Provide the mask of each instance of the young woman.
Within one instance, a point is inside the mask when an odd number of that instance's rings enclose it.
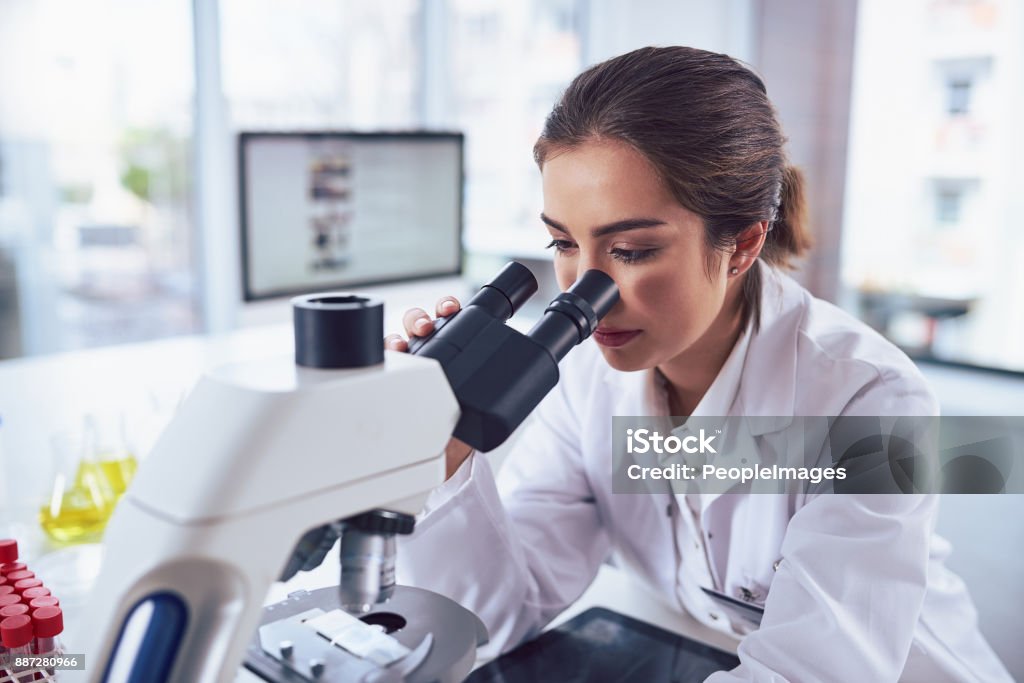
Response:
[[[938,406],[920,373],[903,353],[848,314],[814,297],[779,270],[807,249],[802,175],[786,162],[784,138],[760,78],[728,56],[673,46],[641,49],[594,66],[575,78],[549,116],[534,152],[543,177],[543,223],[549,235],[559,286],[567,289],[586,269],[601,269],[619,284],[621,298],[589,341],[565,358],[560,382],[539,407],[495,481],[486,457],[453,440],[447,450],[449,480],[432,494],[414,535],[399,542],[402,581],[451,596],[485,620],[495,648],[508,649],[534,634],[582,593],[611,553],[674,606],[713,628],[742,637],[739,668],[713,675],[708,681],[1009,681],[1009,676],[977,630],[975,613],[963,584],[941,564],[948,548],[932,535],[938,500],[924,495],[742,495],[685,494],[613,495],[610,419],[614,415],[763,416],[936,415]],[[765,607],[759,629],[733,620],[700,588],[709,588]],[[423,335],[433,328],[428,314],[415,308],[404,319],[407,334]],[[438,316],[459,310],[450,296],[437,304]],[[404,351],[408,342],[393,334],[387,346]]]

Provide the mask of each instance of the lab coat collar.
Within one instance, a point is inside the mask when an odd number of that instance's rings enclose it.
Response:
[[[796,392],[798,336],[811,300],[802,287],[783,273],[759,263],[762,275],[760,327],[755,333],[752,324],[739,343],[747,345],[745,356],[739,347],[730,356],[730,360],[742,360],[742,371],[738,377],[718,377],[713,384],[721,384],[714,393],[719,397],[717,405],[709,405],[699,413],[714,417],[713,411],[729,415],[776,418],[747,422],[751,438],[784,430],[792,423]],[[603,379],[618,392],[613,415],[634,417],[639,406],[650,406],[651,370],[623,372],[607,367]],[[648,481],[650,492],[673,494],[671,486],[663,480]],[[700,509],[702,514],[722,493],[700,493]],[[730,370],[728,360],[722,371]]]
[[[759,436],[784,430],[793,422],[796,401],[798,350],[799,335],[810,305],[810,295],[791,278],[775,269],[761,264],[762,277],[760,327],[751,339],[744,365],[743,378],[737,398],[736,415],[777,419],[756,420],[749,423],[751,435]]]

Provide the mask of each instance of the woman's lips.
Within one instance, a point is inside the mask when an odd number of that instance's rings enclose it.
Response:
[[[598,327],[593,334],[595,341],[603,346],[612,347],[620,347],[627,343],[641,333],[641,330],[622,330],[614,328]]]

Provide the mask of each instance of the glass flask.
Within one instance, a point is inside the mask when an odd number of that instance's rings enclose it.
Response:
[[[115,469],[109,466],[105,468],[95,459],[93,449],[94,440],[84,424],[82,428],[58,431],[51,438],[52,472],[50,494],[39,510],[40,525],[51,539],[61,544],[98,541],[118,497],[106,472]]]

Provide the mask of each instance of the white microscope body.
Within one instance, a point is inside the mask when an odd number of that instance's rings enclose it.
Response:
[[[146,459],[130,489],[120,503],[106,531],[104,567],[84,619],[80,651],[87,653],[86,681],[147,680],[142,670],[129,675],[133,666],[152,666],[168,653],[148,648],[145,662],[136,661],[142,643],[130,643],[125,626],[134,613],[140,620],[165,598],[181,601],[169,613],[180,616],[178,637],[168,635],[171,661],[168,680],[184,683],[233,681],[246,645],[256,629],[265,599],[300,536],[309,529],[377,507],[416,515],[429,491],[444,480],[444,448],[459,417],[459,407],[440,365],[432,359],[386,351],[384,364],[349,370],[322,370],[296,366],[293,356],[226,366],[203,376]]]
[[[411,530],[412,516],[420,511],[429,491],[444,481],[444,448],[453,434],[484,453],[504,441],[558,381],[558,361],[589,336],[619,298],[614,281],[601,271],[590,271],[553,300],[527,336],[504,324],[537,289],[535,277],[523,266],[512,261],[458,313],[438,321],[434,334],[414,341],[409,354],[383,352],[383,303],[354,295],[329,293],[293,299],[296,355],[226,366],[204,376],[149,454],[106,529],[104,565],[86,615],[81,641],[89,683],[112,681],[194,683],[231,682],[261,619],[264,600],[305,532],[343,520],[341,581],[337,594],[346,598],[331,609],[364,610],[392,594],[411,611],[430,612],[415,588],[394,587],[385,562],[373,566],[368,543]],[[286,637],[271,648],[260,644],[258,657],[274,656],[270,676],[291,680],[407,680],[437,680],[437,668],[422,658],[432,651],[452,662],[443,680],[459,680],[468,673],[475,647],[486,640],[486,630],[476,617],[446,598],[420,590],[456,611],[465,629],[439,617],[438,640],[426,633],[404,665],[361,673],[334,659],[330,672],[306,655],[338,641],[331,637],[306,649],[301,667],[292,657],[311,643],[302,625],[296,643]],[[269,608],[271,626],[281,624],[284,602]],[[420,637],[411,623],[399,635]]]

